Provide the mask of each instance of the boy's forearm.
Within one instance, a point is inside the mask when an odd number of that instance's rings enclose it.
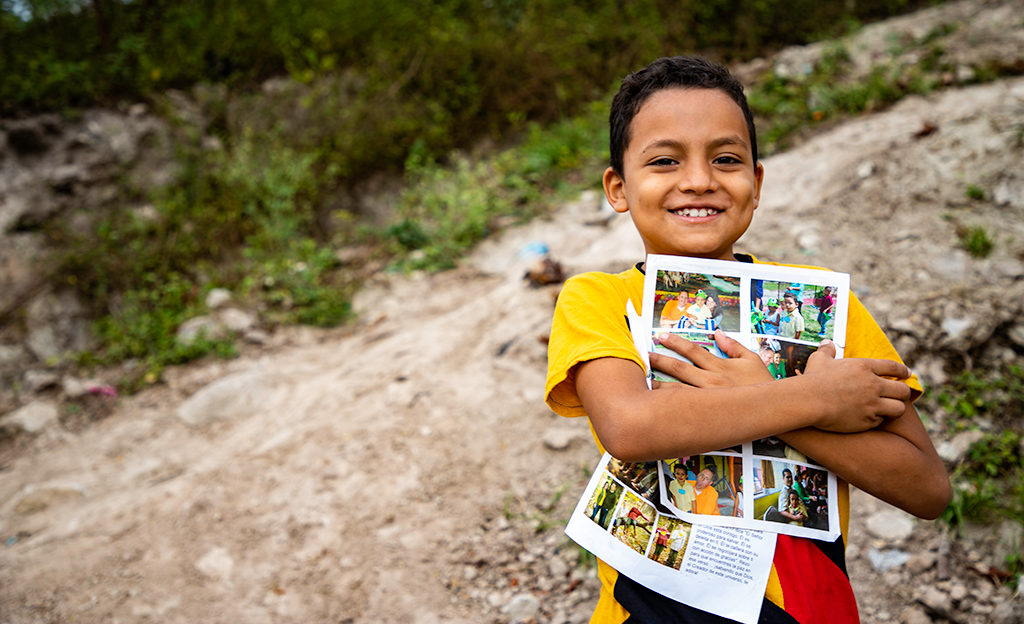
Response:
[[[778,435],[786,443],[819,462],[838,476],[855,486],[883,500],[919,517],[933,519],[942,513],[950,498],[950,487],[947,473],[930,440],[913,405],[908,402],[906,411],[901,418],[887,421],[877,428],[859,433],[841,434],[807,428]]]
[[[648,391],[642,371],[632,362],[614,358],[605,358],[582,364],[576,375],[577,389],[600,441],[612,455],[623,461],[644,461],[693,455],[718,450],[785,431],[812,426],[822,411],[830,407],[817,386],[805,377],[737,387],[697,388],[681,384],[665,384],[658,390]]]

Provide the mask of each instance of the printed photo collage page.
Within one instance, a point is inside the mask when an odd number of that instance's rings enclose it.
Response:
[[[682,519],[664,504],[661,492],[664,486],[659,474],[664,462],[622,462],[605,453],[567,525],[566,534],[581,546],[638,583],[681,602],[736,621],[753,624],[758,619],[775,549],[776,533],[693,523]],[[730,456],[707,457],[726,474],[739,468],[739,458]],[[732,508],[723,507],[722,513],[732,513]]]
[[[652,255],[647,258],[643,307],[635,338],[638,348],[684,360],[686,359],[661,345],[658,337],[667,333],[679,335],[719,357],[727,357],[717,346],[713,333],[718,329],[759,355],[776,381],[804,374],[808,359],[826,338],[835,344],[840,358],[845,341],[849,286],[849,275],[823,270]],[[664,459],[657,468],[661,501],[675,517],[697,523],[750,528],[806,537],[832,539],[839,534],[834,476],[812,459],[773,437],[698,456]],[[679,380],[653,369],[649,378],[669,382]],[[714,426],[714,415],[707,415],[707,426]]]

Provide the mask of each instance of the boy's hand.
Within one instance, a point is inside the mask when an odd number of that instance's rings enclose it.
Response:
[[[854,433],[878,427],[886,418],[898,418],[903,415],[911,395],[910,387],[898,380],[909,378],[912,372],[905,365],[886,359],[835,359],[836,350],[832,341],[824,340],[816,352],[809,357],[804,376],[818,381],[827,393],[821,419],[815,425],[818,429],[840,433]]]
[[[774,380],[759,355],[745,348],[741,344],[725,335],[721,330],[716,330],[715,339],[720,349],[729,356],[729,359],[720,358],[710,353],[700,346],[676,335],[665,333],[659,336],[660,344],[690,360],[692,365],[671,357],[650,353],[652,367],[676,378],[686,384],[700,388],[732,387],[757,384]],[[658,387],[660,382],[654,381],[654,387]]]

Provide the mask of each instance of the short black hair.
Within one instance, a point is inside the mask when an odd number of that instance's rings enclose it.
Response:
[[[757,162],[757,151],[756,134],[753,117],[745,97],[742,84],[724,66],[699,56],[660,57],[646,67],[626,76],[612,102],[609,120],[610,126],[610,163],[612,168],[620,177],[624,177],[623,165],[624,155],[631,138],[631,123],[647,99],[659,91],[672,88],[719,89],[738,104],[742,111],[748,128],[754,166]]]

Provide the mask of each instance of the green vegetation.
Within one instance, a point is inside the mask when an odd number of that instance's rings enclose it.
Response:
[[[933,47],[928,50],[925,60],[913,64],[897,63],[876,66],[862,79],[850,80],[853,68],[848,51],[843,44],[837,43],[823,51],[819,63],[804,74],[801,69],[793,76],[783,76],[773,73],[750,90],[748,97],[751,108],[758,119],[758,132],[760,151],[766,156],[788,147],[788,139],[799,130],[813,124],[840,117],[878,109],[911,94],[925,94],[937,88],[940,82],[936,61],[941,55],[941,50]]]
[[[981,258],[987,257],[993,251],[994,243],[985,228],[978,226],[958,228],[959,244],[960,247],[968,252],[972,257]]]
[[[966,370],[927,401],[934,401],[948,413],[947,427],[953,430],[971,428],[983,422],[993,429],[970,447],[963,462],[954,468],[951,478],[953,486],[953,499],[941,518],[957,530],[967,522],[992,523],[1007,519],[1024,525],[1024,437],[1020,428],[1024,411],[1024,367],[1009,366],[1002,370],[983,374]],[[1011,557],[1005,565],[1017,584],[1024,569],[1019,557]]]
[[[977,200],[984,200],[986,195],[984,188],[976,184],[969,184],[965,190],[965,196],[970,199]]]
[[[143,379],[156,378],[161,367],[213,352],[230,356],[230,337],[179,344],[173,334],[183,321],[204,312],[204,296],[211,288],[226,287],[271,323],[339,324],[349,317],[348,299],[359,282],[360,262],[381,261],[397,270],[449,268],[482,238],[504,227],[545,213],[552,202],[597,185],[607,154],[607,92],[620,76],[659,55],[699,50],[724,60],[746,59],[774,47],[840,33],[860,23],[912,8],[918,0],[866,0],[851,8],[808,0],[718,0],[682,6],[658,0],[629,4],[600,0],[582,5],[564,0],[512,0],[493,3],[384,1],[371,6],[352,0],[280,0],[255,7],[234,1],[154,0],[49,0],[26,3],[0,2],[0,72],[0,110],[59,109],[72,116],[76,107],[149,99],[158,113],[173,121],[181,174],[172,186],[151,196],[126,187],[114,210],[84,231],[73,218],[46,231],[62,250],[51,273],[93,306],[102,347],[78,358],[82,364],[109,364],[129,359],[145,361]],[[904,68],[876,72],[865,86],[841,81],[850,72],[848,55],[840,45],[827,52],[810,77],[770,78],[750,95],[767,134],[769,150],[781,147],[792,132],[821,118],[868,109],[914,90],[897,77]],[[370,227],[360,212],[359,186],[378,172],[403,173],[406,184],[387,227]],[[174,99],[161,94],[170,88],[192,89],[205,121],[179,118]],[[337,251],[352,244],[369,244],[369,257],[341,267]],[[468,149],[484,140],[511,147],[489,155]],[[208,152],[198,146],[203,135],[219,137],[224,150]],[[149,202],[155,214],[133,214],[123,207]],[[257,87],[265,80],[285,73],[293,80]]]

